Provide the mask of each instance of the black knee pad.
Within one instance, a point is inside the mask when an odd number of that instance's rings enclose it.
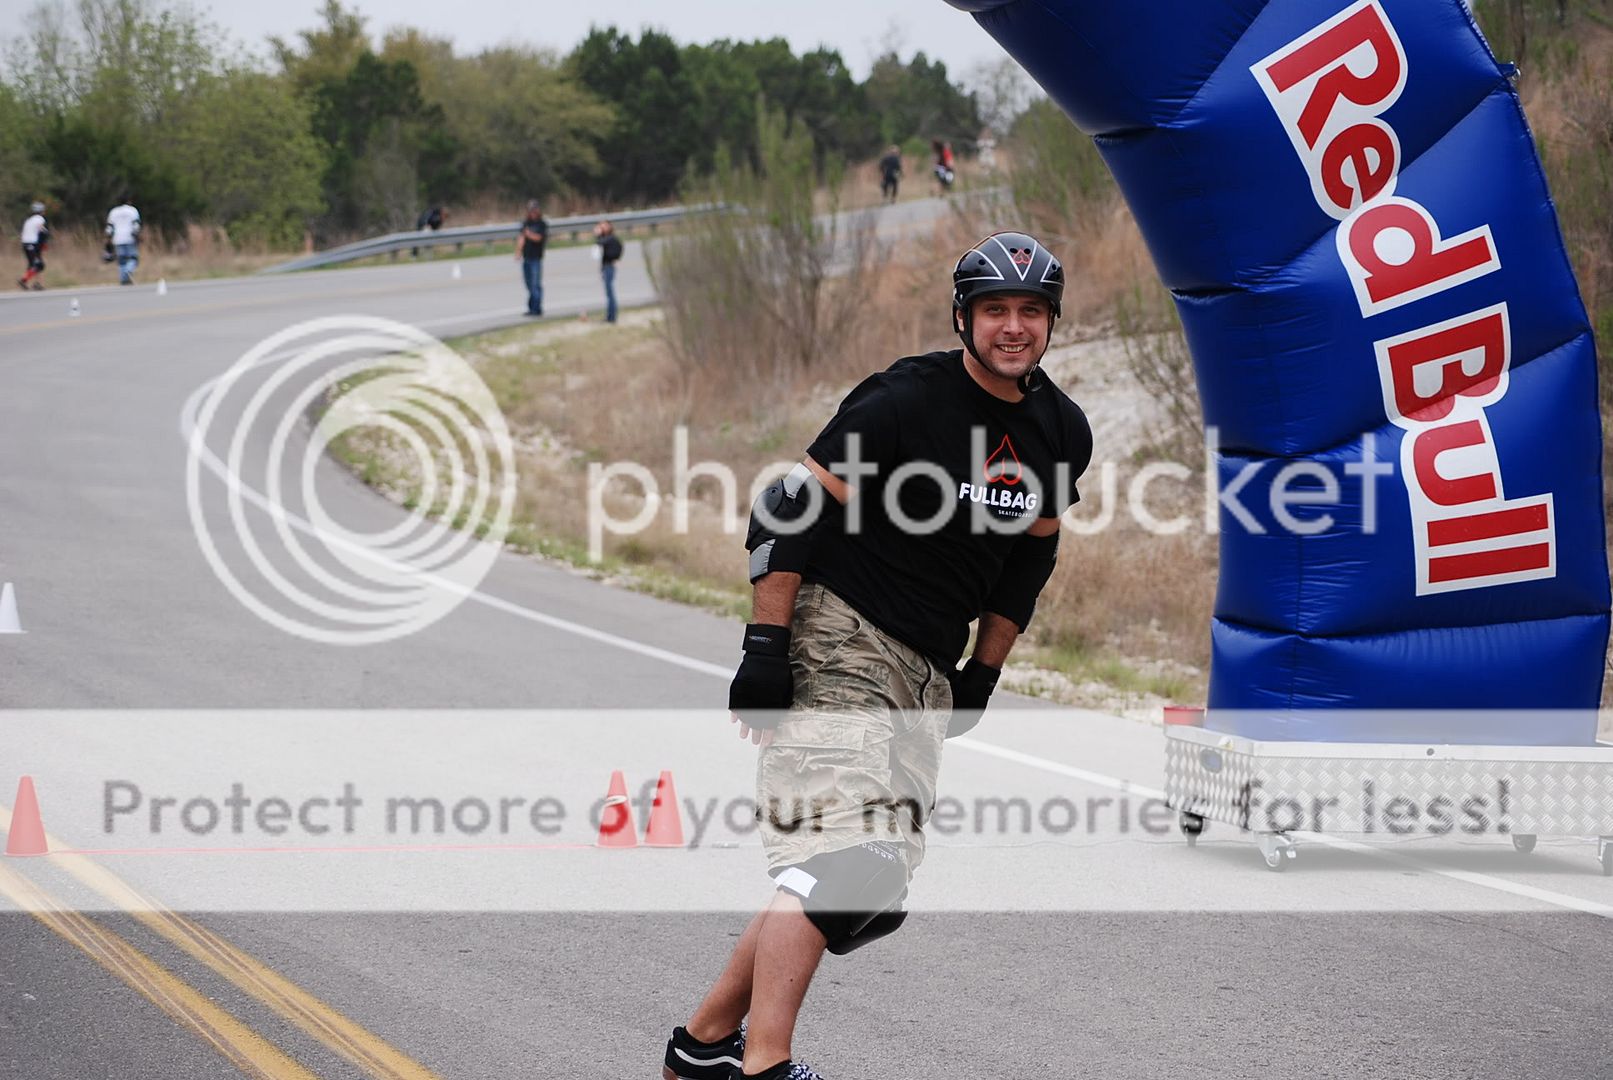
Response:
[[[909,913],[904,910],[889,910],[877,914],[860,930],[853,934],[829,942],[828,949],[832,954],[845,955],[899,930]]]
[[[800,896],[807,919],[823,934],[833,952],[840,953],[860,946],[854,943],[881,915],[904,914],[890,910],[899,904],[906,891],[908,872],[902,846],[888,841],[869,841],[857,846],[815,856],[776,875],[778,886]],[[892,927],[875,936],[885,936],[901,924],[899,918]]]

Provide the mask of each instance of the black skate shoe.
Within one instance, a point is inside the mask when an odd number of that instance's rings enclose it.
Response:
[[[745,1025],[742,1021],[739,1030],[726,1038],[713,1043],[703,1043],[696,1040],[682,1027],[676,1027],[668,1043],[664,1061],[663,1080],[728,1080],[732,1072],[741,1068],[745,1042]]]
[[[823,1080],[819,1073],[804,1063],[785,1061],[768,1069],[760,1074],[746,1074],[741,1067],[736,1065],[728,1080]]]

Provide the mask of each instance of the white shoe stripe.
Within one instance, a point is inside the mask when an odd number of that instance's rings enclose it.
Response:
[[[674,1053],[688,1063],[699,1066],[709,1066],[719,1064],[727,1064],[738,1067],[742,1065],[742,1060],[731,1056],[723,1055],[711,1058],[698,1058],[691,1055],[680,1048],[673,1046]]]

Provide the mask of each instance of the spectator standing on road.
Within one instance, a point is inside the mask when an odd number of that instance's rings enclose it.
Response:
[[[530,316],[541,316],[543,312],[542,263],[547,238],[548,228],[537,199],[528,202],[525,219],[517,241],[516,259],[522,263],[524,280],[528,291],[528,302],[526,314]]]
[[[1075,483],[1090,461],[1093,437],[1083,412],[1038,368],[1061,308],[1063,267],[1037,240],[1020,232],[987,237],[958,260],[953,272],[952,318],[965,348],[903,359],[855,388],[788,476],[757,498],[748,537],[754,612],[728,702],[741,737],[758,743],[757,819],[776,893],[741,935],[724,970],[685,1027],[674,1028],[663,1063],[667,1080],[816,1080],[818,1074],[793,1059],[791,1039],[806,990],[824,953],[845,954],[898,930],[908,884],[925,851],[923,826],[933,811],[943,740],[977,724],[1015,640],[1026,628],[1056,559],[1061,516],[1079,496]],[[975,619],[980,620],[973,656],[957,670]],[[870,1062],[858,1074],[886,1071]]]
[[[617,265],[623,254],[623,246],[621,241],[616,235],[613,225],[607,220],[602,220],[596,227],[596,242],[599,246],[602,278],[606,297],[606,322],[613,323],[617,321],[618,308],[615,290],[615,281]]]
[[[25,290],[41,291],[44,287],[38,279],[45,269],[43,254],[48,245],[49,231],[44,214],[45,204],[36,201],[31,204],[29,217],[24,220],[19,237],[26,264],[24,275],[18,279],[18,286]]]
[[[896,201],[899,182],[902,172],[902,162],[900,148],[894,144],[889,147],[879,162],[881,178],[881,192],[883,200],[891,204]]]
[[[108,212],[105,231],[112,244],[117,259],[121,285],[133,285],[133,272],[139,265],[138,245],[141,228],[140,212],[131,204],[131,197],[125,194],[119,205]]]

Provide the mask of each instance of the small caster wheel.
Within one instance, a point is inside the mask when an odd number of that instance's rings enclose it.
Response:
[[[1187,811],[1182,811],[1179,816],[1179,826],[1186,840],[1189,847],[1193,847],[1206,829],[1206,821],[1203,816]]]
[[[1293,841],[1285,836],[1263,833],[1257,836],[1259,849],[1268,870],[1281,873],[1286,867],[1287,861],[1295,858],[1297,853]]]
[[[1537,843],[1537,836],[1533,834],[1513,834],[1512,843],[1517,852],[1527,854],[1534,850]]]

